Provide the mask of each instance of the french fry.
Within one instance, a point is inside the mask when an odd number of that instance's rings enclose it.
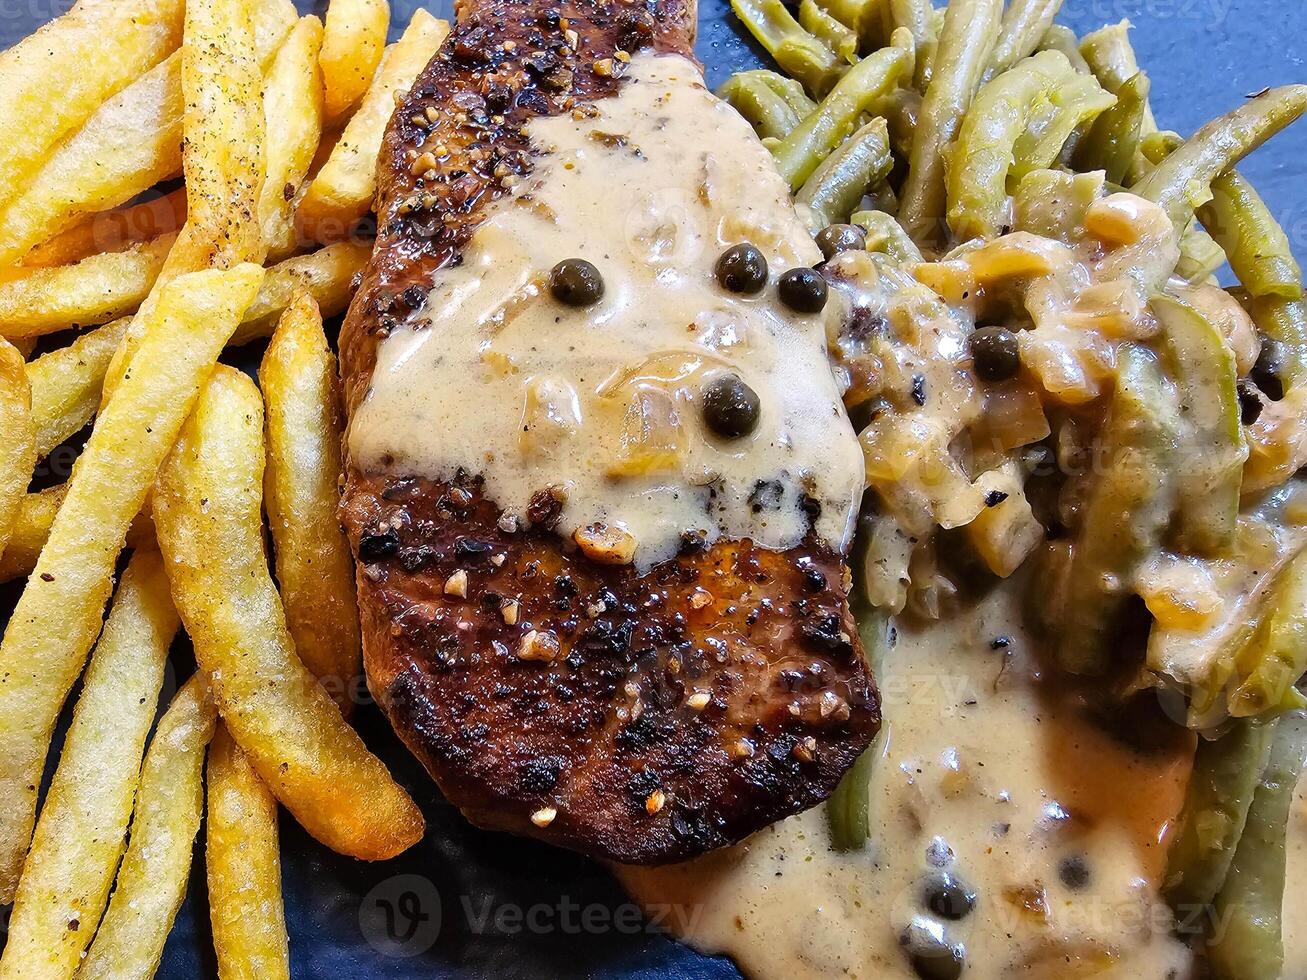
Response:
[[[89,215],[116,207],[182,171],[183,111],[181,52],[176,52],[105,103],[87,120],[85,125],[54,150],[21,193],[0,210],[0,266],[17,262],[34,248]],[[266,0],[257,6],[254,45],[259,64],[266,66],[295,21],[290,0]]]
[[[286,980],[289,976],[289,956],[282,889],[276,801],[221,723],[209,748],[207,787],[206,862],[211,923],[219,975],[226,980]]]
[[[108,365],[130,323],[130,318],[122,318],[83,334],[69,346],[49,352],[29,363],[26,370],[31,390],[32,415],[37,458],[44,458],[64,441],[79,431],[93,418],[100,401],[103,382]]]
[[[326,90],[325,106],[327,117],[333,123],[342,122],[346,116],[363,98],[367,92],[383,56],[390,19],[390,10],[388,0],[331,0],[326,15],[325,30],[320,58]]]
[[[16,896],[0,968],[0,980],[17,980],[24,977],[73,978],[104,910],[124,846],[146,741],[155,717],[169,647],[179,625],[159,553],[151,550],[136,552],[126,570],[90,664],[55,776],[44,802]]]
[[[358,111],[349,122],[325,165],[311,183],[299,205],[297,219],[301,232],[318,241],[327,242],[341,239],[372,208],[375,191],[375,173],[385,129],[395,109],[395,93],[409,87],[433,56],[450,29],[448,24],[418,8],[401,39],[387,48],[375,77]]]
[[[347,717],[352,707],[351,682],[360,673],[361,643],[350,552],[337,518],[343,423],[335,358],[328,345],[318,307],[308,295],[300,292],[281,318],[263,359],[259,376],[266,403],[267,466],[264,479],[266,510],[275,548],[276,570],[288,626],[301,662],[317,677]]]
[[[183,0],[81,0],[72,9],[0,55],[0,196],[7,198],[23,186],[62,138],[78,129],[104,103],[176,50],[182,35]]]
[[[218,367],[159,474],[154,495],[154,519],[175,602],[193,642],[199,667],[209,676],[223,721],[269,789],[314,837],[335,851],[366,860],[384,860],[399,854],[421,838],[424,820],[415,805],[342,717],[334,703],[297,656],[277,591],[268,570],[263,535],[261,496],[264,464],[262,404],[255,384],[234,368]]]
[[[319,306],[322,316],[331,317],[344,312],[353,296],[354,278],[365,266],[371,254],[371,244],[342,242],[303,256],[292,257],[268,269],[262,288],[231,341],[232,346],[270,337],[281,316],[297,293],[305,290]]]
[[[0,335],[11,339],[40,336],[75,326],[97,325],[130,313],[137,308],[153,286],[172,242],[172,235],[155,242],[123,251],[94,255],[70,265],[35,269],[0,283]]]
[[[149,318],[141,347],[143,368],[129,372],[100,415],[73,472],[66,498],[57,514],[46,545],[8,623],[0,649],[0,800],[0,902],[11,900],[31,832],[40,775],[56,717],[100,629],[102,613],[111,588],[115,562],[132,520],[141,509],[156,473],[224,345],[257,290],[264,271],[248,263],[227,272],[207,271],[178,278],[167,288]]]
[[[28,576],[34,568],[40,553],[47,540],[56,515],[67,493],[67,484],[60,484],[41,491],[25,494],[14,522],[9,544],[0,560],[0,583]],[[135,517],[127,533],[126,546],[131,550],[153,549],[155,545],[153,523],[147,507]]]
[[[36,459],[31,412],[31,394],[24,357],[13,345],[0,338],[0,556],[4,552],[27,487],[31,480]]]
[[[104,252],[117,252],[178,231],[184,223],[186,215],[185,189],[180,187],[166,194],[147,194],[141,201],[118,208],[89,215],[48,241],[37,246],[22,259],[25,267],[45,267],[67,265]]]
[[[310,16],[301,19],[279,52],[268,75],[264,93],[266,140],[266,171],[258,202],[259,221],[268,258],[277,261],[294,253],[297,244],[292,205],[315,157],[322,130],[323,108],[323,82],[318,60],[323,31],[320,20]]]
[[[139,792],[131,826],[131,836],[108,907],[78,975],[79,980],[147,980],[155,975],[169,931],[183,899],[192,861],[192,846],[201,821],[203,805],[202,773],[206,748],[214,732],[216,714],[203,677],[196,675],[181,688],[164,715],[146,753],[139,780]]]

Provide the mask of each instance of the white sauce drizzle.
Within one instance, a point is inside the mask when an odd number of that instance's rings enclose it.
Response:
[[[349,426],[349,450],[360,467],[447,479],[460,467],[485,477],[488,496],[508,512],[524,517],[532,493],[552,485],[563,489],[562,536],[596,521],[623,527],[636,537],[635,564],[642,569],[675,553],[682,531],[699,530],[782,550],[800,543],[811,522],[802,505],[805,493],[822,506],[814,528],[825,542],[842,550],[848,540],[863,484],[863,460],[826,355],[826,315],[795,315],[778,302],[775,283],[782,271],[821,260],[769,157],[745,121],[706,90],[696,67],[683,57],[642,53],[633,58],[619,95],[594,103],[592,115],[543,117],[528,124],[529,139],[542,153],[531,176],[500,202],[472,236],[460,265],[442,271],[423,308],[379,344],[371,389]],[[746,438],[725,441],[711,434],[700,418],[700,391],[713,378],[733,371],[761,397],[760,425]],[[721,251],[742,241],[754,244],[767,257],[771,280],[758,296],[736,296],[718,285],[712,269]],[[598,304],[580,310],[564,306],[549,294],[546,276],[556,261],[583,257],[599,268],[607,290]]]

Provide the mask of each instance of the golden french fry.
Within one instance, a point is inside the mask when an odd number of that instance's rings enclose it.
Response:
[[[326,90],[325,108],[328,120],[339,123],[363,98],[383,57],[390,17],[388,0],[331,0],[326,15],[325,30],[320,58]]]
[[[0,583],[28,576],[34,568],[41,550],[45,545],[56,515],[67,493],[67,484],[60,484],[41,491],[25,494],[14,522],[8,546],[0,560]],[[155,548],[153,523],[147,508],[137,515],[127,533],[126,546],[134,550]]]
[[[269,337],[280,318],[298,292],[306,291],[318,305],[323,316],[329,318],[345,311],[354,293],[354,278],[365,266],[371,254],[371,244],[342,242],[303,256],[292,257],[268,269],[262,288],[231,341],[234,346]]]
[[[79,980],[149,980],[157,970],[165,942],[184,895],[192,861],[193,842],[200,825],[203,806],[202,774],[206,748],[214,732],[216,713],[202,676],[196,675],[181,688],[160,721],[143,763],[129,844],[118,872],[113,895],[78,976]]]
[[[48,241],[37,246],[22,259],[24,267],[46,267],[67,265],[104,252],[117,252],[177,232],[184,223],[186,215],[185,189],[180,187],[168,193],[152,196],[127,206],[89,215]]]
[[[282,888],[276,801],[221,723],[209,748],[207,786],[206,863],[211,923],[219,975],[226,980],[282,980],[289,977],[289,957]]]
[[[318,308],[308,295],[300,292],[281,318],[263,359],[259,374],[266,404],[267,467],[264,480],[266,509],[275,549],[276,570],[288,626],[300,659],[323,685],[347,717],[352,707],[351,683],[361,670],[361,642],[350,551],[337,519],[343,423],[335,358],[328,345]]]
[[[410,86],[430,60],[449,31],[449,24],[418,8],[401,39],[387,48],[375,77],[359,109],[348,124],[326,163],[311,183],[299,205],[297,221],[302,232],[319,241],[327,242],[341,239],[372,208],[375,191],[375,171],[385,129],[395,108],[394,93]]]
[[[7,199],[24,185],[62,138],[77,130],[104,103],[172,53],[181,41],[184,0],[81,0],[72,9],[0,55],[0,198]]]
[[[31,394],[24,357],[13,345],[0,338],[0,556],[4,552],[27,487],[31,480],[36,458],[31,411]]]
[[[26,370],[31,390],[32,415],[37,456],[42,459],[67,439],[79,431],[92,419],[99,404],[106,369],[130,323],[131,318],[122,318],[83,334],[69,346],[52,351],[29,363]]]
[[[316,153],[322,130],[323,106],[323,83],[318,58],[323,32],[321,21],[312,16],[301,19],[279,52],[268,75],[264,93],[266,137],[266,172],[259,196],[258,210],[264,243],[270,260],[276,261],[294,253],[297,245],[292,206]]]
[[[176,604],[194,644],[197,662],[210,678],[223,721],[269,789],[315,838],[338,852],[368,860],[388,859],[407,849],[422,837],[423,817],[380,760],[373,756],[296,654],[279,597],[268,570],[263,535],[261,495],[264,464],[262,401],[253,382],[236,370],[219,365],[159,474],[154,493],[154,517]]]
[[[104,910],[124,845],[148,734],[153,724],[169,648],[179,625],[158,551],[137,551],[125,571],[106,624],[91,659],[55,776],[44,802],[16,896],[0,968],[0,980],[73,978]]]
[[[35,337],[72,327],[101,324],[134,311],[152,288],[172,244],[172,235],[158,241],[124,251],[93,255],[71,265],[33,269],[0,283],[0,335],[8,338]]]
[[[0,211],[0,266],[18,262],[35,247],[89,215],[116,207],[182,171],[183,111],[181,52],[176,52],[101,106],[82,127],[51,153],[23,191]],[[267,64],[294,22],[294,10],[289,0],[268,0],[257,7],[254,48],[260,64]]]
[[[58,511],[46,545],[8,623],[0,649],[0,809],[0,901],[11,900],[32,828],[37,786],[56,717],[101,626],[101,616],[111,588],[115,562],[133,518],[140,512],[156,473],[224,345],[257,290],[264,270],[248,263],[229,271],[206,271],[178,278],[167,288],[148,320],[140,349],[142,368],[129,372],[100,415],[73,472],[65,501]]]

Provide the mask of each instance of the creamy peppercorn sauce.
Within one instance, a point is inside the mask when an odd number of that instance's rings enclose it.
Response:
[[[698,68],[682,56],[644,52],[633,56],[618,94],[559,116],[534,118],[525,128],[537,158],[533,172],[497,203],[472,235],[457,266],[443,270],[423,303],[378,346],[375,372],[347,434],[352,460],[363,469],[448,479],[460,469],[484,476],[486,494],[508,513],[525,519],[531,495],[552,485],[564,493],[560,536],[597,522],[635,536],[634,564],[641,571],[674,554],[689,529],[782,551],[800,543],[810,527],[835,551],[846,550],[863,484],[863,458],[826,356],[826,316],[791,312],[776,299],[776,278],[791,267],[816,265],[822,259],[765,150],[744,120],[704,88]],[[702,421],[702,392],[714,379],[735,373],[760,396],[760,421],[748,436],[724,440]],[[771,281],[755,296],[730,293],[714,277],[714,263],[726,248],[748,241],[766,256]],[[555,263],[574,256],[592,262],[604,279],[604,297],[589,307],[568,307],[551,296],[546,276]]]

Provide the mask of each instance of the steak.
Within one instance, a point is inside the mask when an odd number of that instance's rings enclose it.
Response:
[[[648,864],[683,860],[736,840],[825,799],[879,729],[879,705],[848,603],[849,577],[842,554],[811,530],[795,547],[768,550],[746,539],[708,539],[687,528],[678,553],[646,568],[597,560],[558,532],[560,501],[544,470],[524,520],[504,511],[479,473],[461,469],[437,480],[398,465],[368,467],[350,456],[340,514],[359,564],[358,584],[368,685],[399,735],[430,772],[447,798],[479,826],[527,835],[601,859]],[[563,3],[493,1],[460,7],[458,25],[399,106],[389,127],[379,166],[378,245],[340,333],[347,408],[352,418],[368,396],[380,341],[403,329],[443,271],[458,266],[473,233],[508,190],[531,175],[537,156],[525,130],[532,119],[574,112],[620,91],[624,62],[648,49],[691,58],[694,12],[683,0],[569,0]]]

